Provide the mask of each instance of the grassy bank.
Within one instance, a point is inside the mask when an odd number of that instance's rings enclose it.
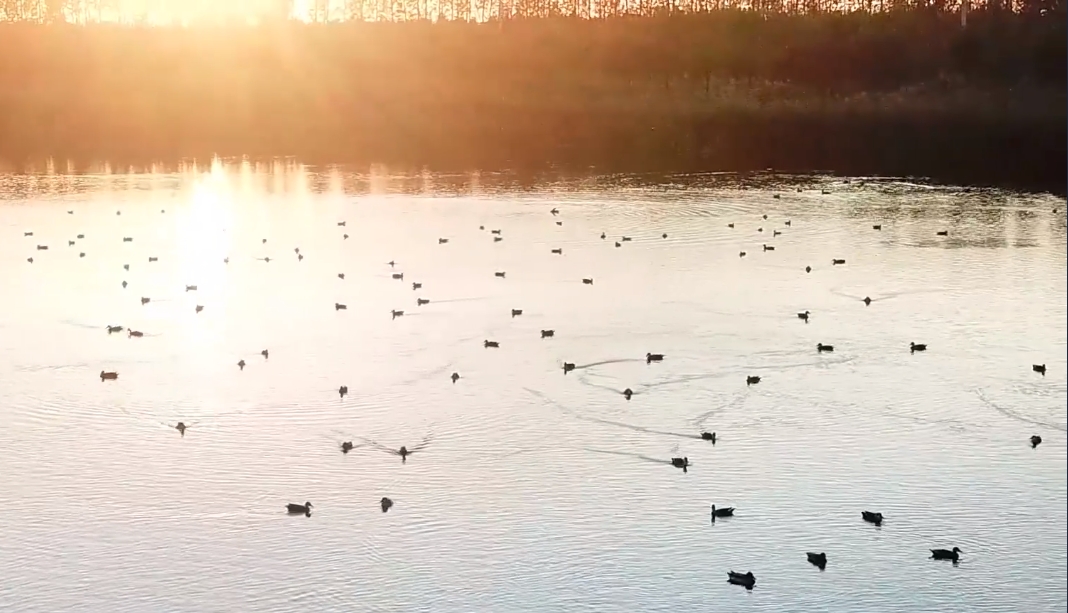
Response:
[[[487,23],[445,22],[310,24],[281,23],[259,27],[145,28],[0,23],[0,156],[11,159],[47,156],[138,161],[209,155],[292,155],[315,161],[379,162],[454,170],[473,168],[599,167],[609,171],[790,169],[865,174],[914,174],[955,182],[1064,185],[1066,164],[1065,18],[979,11],[962,32],[958,16],[929,10],[877,14],[762,15],[738,10],[597,20],[551,17]]]

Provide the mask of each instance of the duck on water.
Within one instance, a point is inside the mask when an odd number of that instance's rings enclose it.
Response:
[[[871,523],[877,526],[881,526],[884,518],[881,512],[862,511],[862,519],[866,522]]]
[[[818,553],[809,552],[806,554],[809,562],[814,565],[818,567],[821,571],[825,569],[827,562],[826,554],[822,552]]]
[[[310,517],[312,507],[312,503],[306,502],[304,505],[292,503],[287,504],[286,509],[289,514],[302,514]]]
[[[732,584],[742,586],[751,591],[755,585],[756,580],[755,577],[751,571],[746,573],[737,573],[733,571],[728,571],[728,582]]]
[[[735,509],[734,507],[717,508],[715,504],[711,504],[710,515],[713,522],[717,517],[721,518],[726,517],[733,517]]]
[[[950,550],[944,549],[934,549],[930,550],[932,554],[930,558],[938,560],[950,560],[954,562],[958,562],[961,551],[958,547],[954,547]]]
[[[685,473],[691,464],[688,460],[688,457],[676,457],[671,459],[671,465],[677,468],[682,468],[683,472]]]
[[[717,437],[715,432],[706,432],[701,433],[702,440],[706,440],[711,442],[714,444],[716,443]]]

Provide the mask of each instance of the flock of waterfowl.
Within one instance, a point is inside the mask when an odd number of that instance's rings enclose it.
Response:
[[[359,446],[348,440],[340,444],[340,451],[346,454],[359,447],[370,445],[398,456],[405,462],[408,456],[423,449],[430,440],[425,438],[421,444],[413,447],[402,446],[396,450],[383,447],[367,438]],[[752,590],[757,579],[752,572],[741,573],[728,571],[728,582]],[[962,550],[955,546],[949,549],[930,549],[930,558],[958,563]],[[288,503],[285,508],[288,514],[311,516],[313,503]],[[823,571],[829,561],[825,552],[806,552],[808,562]],[[718,518],[734,517],[735,507],[718,507],[713,504],[710,509],[710,518],[713,523]],[[880,527],[884,520],[883,513],[863,510],[860,517],[863,521]],[[686,472],[692,465],[688,457],[672,457],[669,464]],[[102,381],[118,380],[119,372],[102,370],[99,375]],[[662,354],[648,352],[645,356],[646,363],[662,362],[666,357]],[[383,513],[388,512],[395,502],[387,497],[382,497],[379,503]],[[700,432],[700,438],[715,445],[717,441],[716,432]],[[927,351],[927,344],[909,342],[910,353]],[[182,437],[193,424],[179,422],[173,427]],[[820,342],[816,347],[817,353],[834,352],[834,346]],[[745,382],[748,387],[761,383],[761,376],[748,375]],[[494,242],[503,241],[502,230],[493,228],[490,233]],[[110,334],[123,332],[123,325],[106,325],[106,331]],[[565,375],[576,369],[575,363],[563,362],[562,369]],[[1033,364],[1032,371],[1045,376],[1046,364]],[[807,310],[796,314],[797,318],[808,324],[811,312]],[[555,337],[555,330],[544,329],[539,332],[542,339]],[[500,348],[499,342],[487,339],[483,341],[484,348]],[[623,236],[613,243],[617,249],[633,238],[628,236]],[[1040,436],[1034,435],[1030,437],[1030,446],[1035,449],[1042,441]],[[129,338],[139,338],[144,335],[141,331],[126,329]],[[405,311],[395,309],[390,312],[392,320],[405,315]],[[348,386],[342,384],[337,391],[343,399],[349,392]],[[392,279],[404,281],[404,272],[391,272]],[[833,258],[831,266],[845,265],[846,259]],[[628,387],[622,393],[626,400],[630,400],[634,392]],[[523,316],[523,309],[511,309],[512,318]],[[449,377],[455,385],[462,376],[454,371]],[[197,284],[183,286],[186,292],[197,291]],[[549,253],[562,256],[563,248],[552,248]],[[428,299],[416,298],[417,307],[428,304]],[[594,278],[581,278],[583,285],[593,285]],[[762,251],[774,251],[774,245],[762,244]],[[506,271],[494,271],[494,277],[506,278]],[[346,310],[347,305],[335,302],[335,310]],[[48,251],[48,245],[37,244],[36,251]],[[412,290],[422,289],[422,282],[412,282]],[[151,303],[151,297],[140,297],[141,305]],[[555,219],[561,211],[553,207],[549,212]],[[298,260],[305,259],[299,248],[294,248]],[[241,371],[247,364],[242,358],[236,364]],[[866,296],[861,302],[870,307],[872,299]],[[265,349],[260,353],[265,360],[269,358],[269,351]],[[450,241],[443,236],[436,242],[443,245]],[[195,305],[195,313],[201,313],[204,305]],[[873,224],[872,229],[878,231],[882,229],[882,224]],[[948,231],[936,231],[937,236],[948,236]],[[24,231],[24,237],[33,237],[33,231]],[[123,242],[132,242],[134,237],[123,237]],[[392,269],[398,263],[391,261],[386,264]],[[272,258],[264,257],[256,258],[269,263]],[[804,272],[812,272],[812,266],[804,266]],[[346,221],[337,222],[338,227],[346,227]],[[772,230],[772,236],[781,235],[780,230]],[[784,225],[789,228],[793,222],[785,219]],[[68,246],[75,246],[76,240],[68,240]],[[337,273],[338,279],[345,279],[345,273]],[[608,234],[601,232],[600,239],[606,239]],[[151,256],[149,262],[159,261],[157,257]],[[746,257],[746,251],[741,251],[738,257]],[[32,264],[35,258],[28,256],[27,261]],[[84,234],[78,234],[76,239],[84,239]],[[728,228],[735,228],[735,223],[729,223]],[[764,227],[759,227],[757,232],[764,232]],[[349,239],[348,234],[343,234],[342,239]],[[80,252],[79,257],[84,258],[87,254]],[[129,264],[124,264],[124,270],[129,270]],[[561,225],[563,221],[555,220],[556,225]],[[665,239],[669,236],[664,233],[660,237]],[[224,263],[229,263],[229,258],[224,258]],[[767,214],[761,219],[768,220]]]

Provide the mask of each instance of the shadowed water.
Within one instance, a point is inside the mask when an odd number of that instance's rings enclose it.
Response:
[[[1066,451],[1066,237],[1062,199],[891,182],[805,177],[609,177],[516,184],[506,177],[397,176],[217,165],[171,173],[0,176],[0,491],[0,611],[696,611],[1066,611],[1068,588]],[[929,560],[929,548],[962,548],[959,566]],[[757,575],[753,592],[726,583],[728,569]],[[285,515],[286,502],[314,502],[311,517]],[[737,507],[736,517],[709,522],[711,504]],[[807,563],[805,551],[827,552],[824,573]],[[862,509],[884,513],[881,528],[860,521]],[[143,331],[143,339],[105,332],[108,324]],[[669,466],[673,456],[690,457],[688,473]],[[910,354],[909,341],[928,343],[928,352]],[[119,371],[118,381],[99,381],[100,370]],[[717,431],[717,445],[699,439],[701,430]],[[666,354],[663,363],[646,364],[646,352]],[[384,495],[396,503],[385,515],[378,505]],[[392,451],[420,448],[404,462]]]

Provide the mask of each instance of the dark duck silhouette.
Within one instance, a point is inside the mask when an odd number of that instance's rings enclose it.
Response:
[[[128,337],[131,338],[140,338],[144,336],[144,333],[139,331],[132,330],[128,330]]]
[[[458,373],[454,372],[451,376],[452,383],[454,384],[460,379],[460,375]]]
[[[826,352],[833,352],[835,348],[831,345],[827,345],[822,343],[817,343],[817,349],[819,353]]]
[[[806,266],[805,268],[805,272],[808,273],[810,273],[812,269],[811,270],[811,266]]]
[[[735,509],[734,507],[717,508],[715,504],[711,505],[710,515],[714,522],[715,518],[733,517]]]
[[[880,230],[882,229],[882,225],[880,224],[876,224],[872,226],[873,230]]]
[[[626,388],[622,393],[626,399],[626,400],[630,401],[633,394],[633,392],[630,388]]]
[[[1037,446],[1042,443],[1042,438],[1038,435],[1034,435],[1030,437],[1030,442],[1033,450]]]
[[[422,283],[420,282],[414,282],[413,281],[412,286],[413,291],[417,290],[422,288]]]
[[[417,298],[417,306],[423,306],[421,305],[429,304],[430,300],[429,299]]]
[[[1036,364],[1032,366],[1032,371],[1045,376],[1046,372],[1046,364]]]
[[[728,228],[729,228],[733,229],[735,226],[736,225],[732,222],[727,224]]]
[[[439,238],[438,240],[438,244],[445,244],[449,242],[449,239],[445,238]]]
[[[600,237],[602,240],[606,239],[606,233],[604,232],[602,232],[600,236]]]
[[[484,348],[499,348],[499,342],[496,341],[484,340]]]
[[[701,433],[702,440],[706,440],[711,442],[714,444],[716,443],[717,437],[715,432],[706,432]]]
[[[540,332],[541,338],[553,338],[555,333],[554,330],[541,330]]]
[[[143,297],[140,299],[142,305],[148,304],[151,300],[149,297]]]
[[[594,279],[592,278],[583,278],[582,281],[583,284],[592,285],[594,284]]]
[[[748,254],[744,251],[740,251],[739,253],[739,257],[742,258],[746,256]]]
[[[387,497],[383,497],[380,502],[380,505],[383,513],[388,512],[391,507],[392,507],[394,503],[391,499]]]
[[[335,310],[347,310],[347,305],[340,303],[335,303]]]
[[[616,241],[614,244],[614,246],[618,248],[622,246],[620,242]]]
[[[186,285],[185,287],[185,291],[187,292],[192,291],[197,291],[198,289],[197,285]]]
[[[735,585],[739,585],[744,587],[748,590],[752,590],[755,585],[756,579],[752,572],[748,572],[744,574],[732,571],[728,571],[728,582]]]
[[[238,368],[243,371],[243,367],[244,368],[246,364],[244,360],[242,359],[236,364],[240,367]]]
[[[681,458],[675,457],[671,459],[671,463],[673,467],[680,468],[682,469],[684,473],[687,472],[688,468],[691,464],[688,460],[688,457],[683,457]]]
[[[948,231],[942,230],[944,231],[937,231],[936,234],[938,236],[948,236]]]
[[[918,344],[914,342],[910,342],[910,352],[925,351],[927,350],[927,344]]]
[[[807,324],[809,319],[810,311],[806,310],[806,311],[798,313],[797,316],[799,319],[804,320]]]
[[[827,562],[826,554],[822,552],[818,553],[808,552],[806,555],[809,562],[814,565],[818,567],[821,571],[825,569]]]
[[[557,254],[562,255],[562,248],[554,248],[550,250],[552,254]]]
[[[647,353],[646,356],[647,364],[651,364],[653,362],[662,362],[664,358],[664,354],[659,354]]]
[[[300,504],[290,503],[286,505],[287,512],[290,514],[302,514],[310,517],[312,505],[310,502],[307,502],[302,505]]]
[[[832,265],[843,265],[847,262],[843,259],[832,259]]]
[[[872,299],[869,297],[865,297],[863,300],[866,306],[870,306]]]
[[[772,251],[776,250],[774,246],[769,246],[763,243],[762,248],[763,246],[763,251]]]
[[[205,308],[201,305],[196,305],[195,309],[195,313],[200,313]]]
[[[506,272],[502,271],[494,272],[494,276],[500,278],[505,278],[506,276]]]
[[[102,381],[107,380],[117,380],[118,376],[118,372],[111,371],[113,372],[101,371],[100,378]]]
[[[871,523],[877,526],[881,526],[884,518],[881,512],[862,511],[862,519],[866,522]]]
[[[265,359],[269,359],[269,350],[265,349],[260,352],[260,353]]]
[[[749,386],[760,383],[761,379],[761,376],[747,376],[746,381],[747,386]]]
[[[123,331],[124,327],[120,325],[116,326],[107,325],[107,331],[109,334],[116,333]]]
[[[938,560],[950,560],[958,563],[961,551],[958,547],[954,547],[950,550],[944,549],[934,549],[930,550],[932,554],[930,558]]]
[[[521,316],[523,314],[523,310],[521,309],[511,309],[511,317]]]
[[[340,397],[344,399],[344,396],[348,394],[349,390],[348,386],[343,385],[339,387],[338,392]]]
[[[391,319],[396,319],[396,318],[404,316],[404,311],[402,310],[392,310],[391,313]]]
[[[343,442],[340,447],[343,454],[346,454],[354,448],[353,442],[349,441],[347,442]]]
[[[397,280],[403,280],[405,274],[401,273],[392,273],[391,278]]]
[[[570,363],[564,362],[563,365],[563,370],[565,375],[569,372],[575,369],[575,367],[576,367],[574,363]]]

